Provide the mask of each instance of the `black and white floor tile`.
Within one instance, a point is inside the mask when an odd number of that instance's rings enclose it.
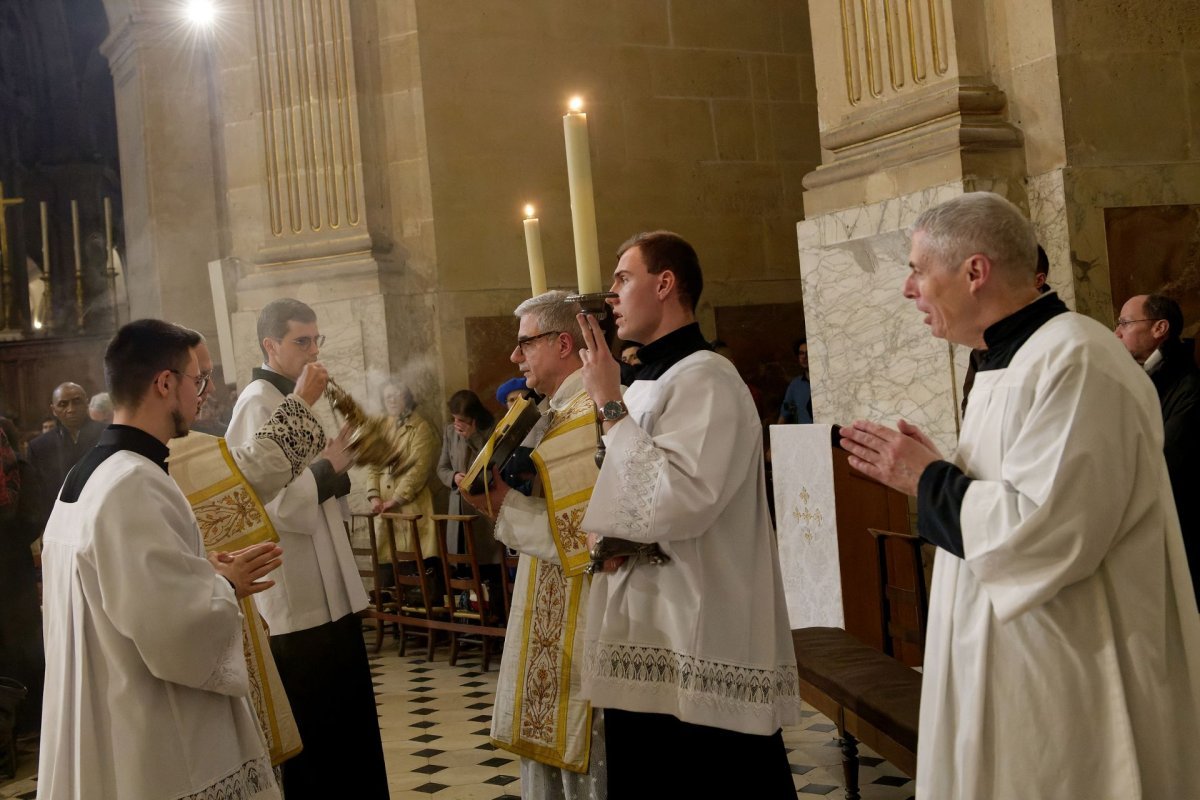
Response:
[[[410,644],[409,656],[400,657],[391,641],[371,661],[379,712],[380,727],[392,799],[418,800],[431,797],[440,800],[491,800],[520,797],[519,760],[515,755],[493,748],[488,738],[499,656],[494,656],[490,671],[484,673],[474,652],[461,655],[457,667],[449,666],[445,647],[439,648],[433,661],[426,660],[422,649]],[[844,797],[840,750],[835,728],[828,719],[806,707],[804,724],[784,731],[798,798],[826,797],[836,800]],[[860,784],[862,800],[908,800],[915,790],[912,781],[865,748],[861,748]],[[17,779],[0,785],[0,800],[35,798],[36,754],[28,750],[22,755]],[[347,778],[347,796],[352,796],[352,769]]]

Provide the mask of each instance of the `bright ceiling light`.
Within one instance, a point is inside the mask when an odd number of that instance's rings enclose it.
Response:
[[[188,0],[184,10],[184,14],[187,20],[193,24],[199,26],[208,26],[212,25],[216,17],[216,7],[212,0]]]

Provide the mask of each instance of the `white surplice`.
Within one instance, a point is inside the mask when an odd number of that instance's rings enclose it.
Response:
[[[343,500],[331,497],[319,504],[315,477],[310,470],[303,470],[265,506],[285,554],[283,566],[272,575],[277,585],[255,596],[257,605],[273,636],[316,627],[365,608],[368,602],[344,527],[349,510]],[[225,438],[232,449],[251,442],[286,396],[270,383],[259,379],[251,382],[239,395]],[[288,433],[284,430],[278,438],[286,439]]]
[[[189,503],[167,473],[145,456],[126,450],[111,455],[91,475],[76,502],[58,501],[47,525],[43,552],[47,669],[41,745],[38,796],[44,800],[186,800],[279,798],[270,763],[246,694],[249,689],[242,646],[241,617],[232,587],[210,565]]]
[[[657,542],[672,561],[658,566],[639,561],[593,577],[585,630],[584,695],[595,707],[668,714],[686,722],[765,736],[799,720],[798,681],[774,534],[768,514],[760,422],[751,395],[730,361],[704,350],[681,359],[656,380],[636,380],[623,397],[630,414],[605,434],[607,453],[582,526],[588,532],[639,542]]]
[[[934,567],[920,716],[917,797],[927,800],[1002,798],[1200,798],[1200,771],[1191,759],[1200,734],[1200,624],[1163,457],[1161,412],[1153,385],[1109,330],[1080,315],[1065,312],[1041,326],[1016,354],[1006,369],[978,372],[954,463],[973,479],[960,510],[965,560],[939,549]]]

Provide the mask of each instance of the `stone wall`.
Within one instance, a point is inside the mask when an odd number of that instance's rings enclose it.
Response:
[[[520,210],[525,202],[535,203],[541,218],[549,285],[568,288],[574,284],[574,257],[561,118],[571,94],[583,96],[589,118],[602,264],[611,264],[616,247],[635,231],[665,226],[693,240],[705,268],[707,285],[701,315],[710,336],[715,334],[712,306],[800,300],[794,223],[802,214],[800,178],[819,161],[807,4],[801,0],[757,0],[735,3],[706,0],[526,0],[481,4],[467,0],[418,0],[412,9],[422,98],[423,140],[427,145],[436,313],[445,394],[468,383],[464,318],[507,314],[529,291]]]

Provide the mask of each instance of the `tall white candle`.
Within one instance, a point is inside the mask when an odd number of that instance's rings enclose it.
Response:
[[[536,209],[531,205],[526,205],[524,209],[525,213],[524,229],[531,286],[532,296],[537,296],[546,292],[547,288],[539,219],[534,214]]]
[[[76,325],[79,330],[83,330],[85,321],[84,290],[82,267],[80,225],[78,204],[77,200],[71,200],[71,208],[74,254],[76,305]]]
[[[588,140],[587,117],[582,110],[582,100],[578,97],[571,99],[569,111],[563,118],[577,272],[578,290],[580,294],[596,293],[601,291],[601,279],[593,186]]]

